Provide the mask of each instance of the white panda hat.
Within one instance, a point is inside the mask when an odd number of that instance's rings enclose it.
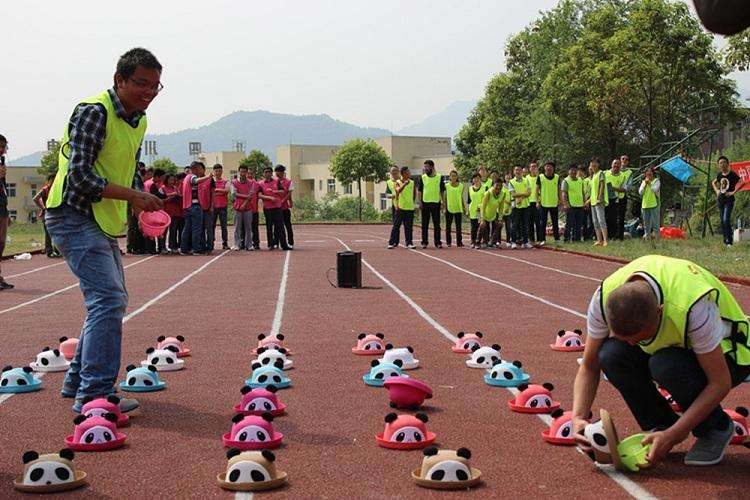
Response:
[[[44,347],[41,352],[36,355],[36,360],[29,365],[35,372],[56,372],[65,371],[69,368],[70,363],[61,352],[58,348],[52,349],[49,347]]]

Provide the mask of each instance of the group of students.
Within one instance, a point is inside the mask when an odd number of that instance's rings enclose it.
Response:
[[[239,166],[237,175],[230,180],[223,178],[223,165],[215,163],[210,174],[202,162],[194,160],[182,173],[172,174],[160,169],[147,168],[140,162],[139,169],[145,191],[164,201],[164,211],[171,216],[171,224],[166,234],[156,240],[144,237],[138,226],[138,220],[131,214],[129,219],[128,242],[127,248],[129,253],[163,253],[203,255],[212,253],[216,246],[215,236],[217,224],[221,230],[222,250],[230,249],[228,238],[228,218],[230,201],[234,215],[234,250],[254,251],[260,249],[259,220],[262,209],[265,219],[268,249],[293,250],[294,238],[291,217],[293,182],[286,177],[286,168],[280,164],[273,169],[269,166],[264,169],[262,179],[257,180],[250,174],[246,166]]]

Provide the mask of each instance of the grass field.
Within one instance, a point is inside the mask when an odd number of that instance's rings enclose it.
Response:
[[[648,242],[638,239],[612,242],[605,248],[593,246],[591,242],[565,244],[563,248],[587,253],[604,255],[628,259],[632,260],[646,254],[658,254],[690,260],[704,267],[714,273],[749,278],[750,274],[750,247],[747,243],[736,244],[729,249],[724,245],[720,236],[715,236],[702,239],[698,238],[682,240],[662,240],[658,242]]]
[[[41,223],[31,224],[13,223],[9,228],[7,241],[4,254],[7,255],[35,250],[43,249],[44,245],[44,228]]]

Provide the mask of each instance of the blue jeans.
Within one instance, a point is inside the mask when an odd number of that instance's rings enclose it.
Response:
[[[74,391],[77,405],[87,396],[112,395],[120,366],[121,354],[122,323],[128,300],[120,251],[117,240],[107,237],[92,217],[83,215],[66,205],[57,208],[48,210],[46,214],[46,224],[54,245],[60,252],[74,275],[78,278],[87,313],[82,328],[76,353],[64,380],[64,394],[71,396]]]
[[[724,243],[730,246],[733,242],[731,216],[734,203],[734,197],[727,199],[723,196],[719,196],[717,201],[719,210],[721,226],[723,235]]]
[[[564,235],[565,241],[572,241],[577,242],[582,241],[582,234],[585,221],[585,215],[583,207],[569,207],[567,211],[567,217]]]
[[[201,244],[201,234],[203,230],[203,210],[199,204],[195,203],[185,210],[185,218],[180,245],[180,251],[183,253],[188,253],[191,251],[198,253],[203,251]]]

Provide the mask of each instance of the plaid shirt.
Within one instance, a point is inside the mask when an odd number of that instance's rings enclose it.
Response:
[[[101,201],[102,193],[108,183],[107,179],[100,177],[94,169],[95,162],[105,142],[107,113],[102,104],[81,104],[76,107],[69,123],[69,141],[67,145],[69,159],[64,198],[65,203],[87,216],[91,214],[91,203]],[[117,116],[130,124],[133,128],[137,127],[140,119],[146,113],[140,112],[135,113],[129,119],[121,102],[114,89],[108,89]],[[143,191],[142,181],[136,170],[131,187],[138,190]],[[134,160],[139,162],[140,154],[140,147]]]

